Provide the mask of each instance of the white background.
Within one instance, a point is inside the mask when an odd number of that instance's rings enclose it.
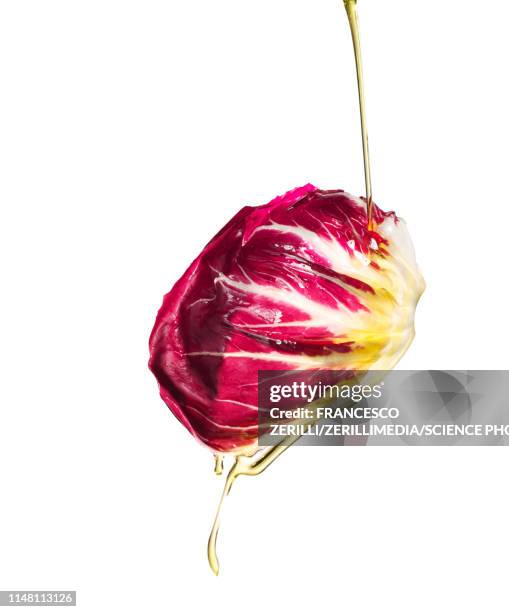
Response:
[[[212,474],[212,458],[169,414],[146,367],[148,334],[163,296],[206,242],[244,204],[259,204],[308,180],[323,188],[342,188],[362,195],[363,181],[353,61],[346,19],[340,0],[1,1],[0,8],[1,337],[0,446],[0,589],[77,589],[80,609],[88,611],[309,609],[357,611],[500,610],[507,606],[507,451],[503,448],[374,448],[292,449],[260,478],[238,480],[227,507],[218,544],[223,573],[216,579],[206,565],[205,546],[222,482]],[[406,217],[428,287],[417,314],[417,337],[400,368],[507,368],[507,237],[509,218],[506,190],[509,94],[506,75],[509,9],[503,1],[451,0],[444,2],[359,0],[365,57],[374,191],[379,205]]]

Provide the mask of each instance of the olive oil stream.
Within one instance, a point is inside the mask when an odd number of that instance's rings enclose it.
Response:
[[[214,574],[219,575],[219,563],[217,555],[217,540],[220,524],[221,512],[226,498],[229,494],[236,479],[239,475],[255,476],[261,473],[271,465],[278,457],[298,440],[300,436],[293,436],[286,439],[275,447],[256,451],[250,455],[237,455],[226,479],[208,542],[208,558],[209,564]],[[372,210],[372,192],[369,147],[367,129],[362,61],[358,18],[356,6],[358,0],[344,0],[345,7],[351,31],[355,58],[360,112],[365,182],[365,197],[367,208],[368,229],[373,229]],[[214,471],[216,475],[221,475],[223,471],[223,458],[222,454],[216,454]]]
[[[291,436],[276,446],[268,449],[263,449],[250,455],[237,455],[227,477],[209,538],[208,545],[208,556],[209,564],[213,572],[218,576],[219,570],[219,564],[216,547],[219,528],[221,511],[225,500],[229,493],[234,482],[239,475],[255,476],[261,473],[266,469],[286,450],[297,441],[298,436]],[[222,457],[216,454],[215,461],[215,473],[220,474],[217,469],[218,461],[222,464]]]
[[[365,184],[365,196],[367,207],[368,229],[373,229],[372,210],[372,194],[371,171],[367,125],[362,58],[360,38],[359,23],[357,12],[357,0],[343,0],[347,14],[351,32],[355,58],[361,126]]]

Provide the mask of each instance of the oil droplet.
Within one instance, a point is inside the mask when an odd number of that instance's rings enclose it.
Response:
[[[215,462],[214,469],[214,473],[219,476],[222,475],[223,471],[223,455],[219,453],[214,455]]]

